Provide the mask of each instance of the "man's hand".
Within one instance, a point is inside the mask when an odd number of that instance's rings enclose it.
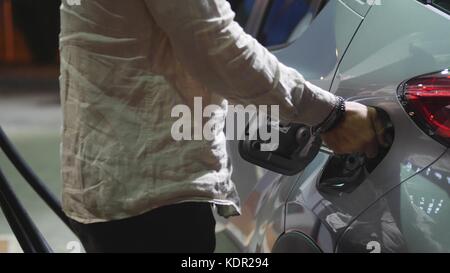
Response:
[[[342,120],[337,127],[330,131],[321,135],[322,139],[327,146],[337,154],[365,153],[368,158],[372,158],[376,157],[378,153],[379,145],[384,145],[383,137],[384,131],[382,122],[378,119],[376,109],[354,102],[346,102],[346,111]]]

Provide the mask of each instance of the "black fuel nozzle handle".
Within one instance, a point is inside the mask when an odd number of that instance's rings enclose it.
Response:
[[[304,161],[312,161],[319,152],[322,145],[322,141],[320,137],[313,134],[312,132],[312,128],[308,126],[303,126],[298,129],[295,136],[297,144],[297,148],[295,150],[293,154],[296,158],[302,159]]]

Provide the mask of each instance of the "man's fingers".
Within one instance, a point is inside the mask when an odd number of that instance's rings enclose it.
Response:
[[[366,146],[365,153],[367,157],[367,158],[371,159],[376,157],[378,155],[379,149],[377,140],[374,137],[374,141],[373,141],[369,144]]]
[[[322,134],[322,139],[327,146],[337,154],[365,153],[368,158],[373,158],[378,155],[380,147],[386,147],[388,144],[385,139],[385,124],[375,108],[369,107],[356,103],[349,103],[346,104],[347,108],[346,117],[336,128],[329,132]]]
[[[337,141],[336,142],[336,137],[331,136],[328,134],[324,134],[323,136],[322,134],[322,139],[325,145],[330,149],[337,154],[338,154],[341,152],[341,148]]]
[[[352,153],[354,149],[352,149],[351,145],[349,145],[350,141],[347,140],[346,137],[338,133],[336,134],[337,133],[333,134],[326,134],[322,136],[322,139],[326,146],[334,152],[334,153],[339,155],[348,154]]]
[[[385,137],[385,126],[382,121],[378,116],[377,112],[375,108],[370,108],[370,117],[372,124],[373,130],[375,131],[375,135],[378,142],[380,146],[385,147],[386,147],[390,144],[386,142]]]

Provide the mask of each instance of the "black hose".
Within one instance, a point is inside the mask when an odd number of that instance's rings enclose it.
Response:
[[[39,195],[55,214],[71,229],[69,222],[69,219],[63,211],[61,205],[59,201],[51,192],[48,188],[39,178],[32,170],[19,154],[0,126],[0,147],[11,162],[36,193]]]
[[[38,229],[34,224],[30,217],[14,193],[10,185],[0,169],[0,206],[10,226],[22,249],[26,253],[51,253],[52,251],[48,244]]]

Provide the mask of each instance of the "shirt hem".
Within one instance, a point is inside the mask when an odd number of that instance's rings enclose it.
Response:
[[[65,214],[71,219],[82,224],[90,224],[106,222],[125,219],[138,216],[151,211],[158,208],[169,205],[185,203],[190,202],[204,202],[213,204],[217,206],[217,211],[219,215],[226,218],[241,215],[241,210],[235,202],[227,200],[219,199],[211,199],[193,198],[185,199],[173,202],[164,203],[150,208],[135,214],[123,217],[113,218],[109,219],[101,218],[87,218],[77,215],[74,213],[64,210]]]

